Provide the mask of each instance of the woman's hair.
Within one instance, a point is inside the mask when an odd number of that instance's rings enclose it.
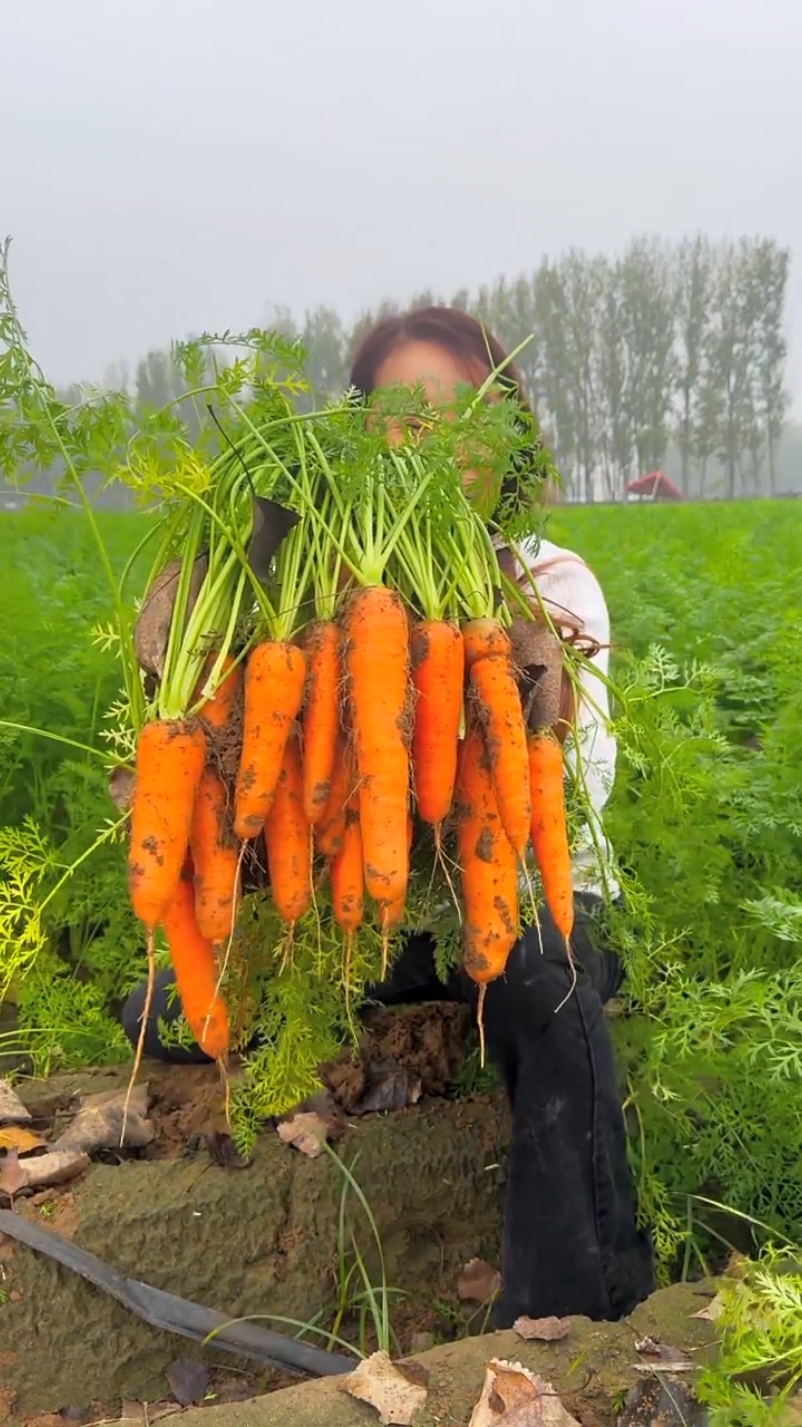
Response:
[[[466,379],[482,381],[493,371],[503,367],[498,377],[499,385],[513,395],[522,410],[529,411],[519,372],[509,361],[507,354],[496,338],[486,330],[478,319],[458,308],[441,306],[434,306],[388,317],[372,328],[362,340],[354,357],[351,374],[351,385],[366,397],[376,389],[378,374],[385,361],[399,348],[409,342],[428,342],[441,347],[465,367]]]

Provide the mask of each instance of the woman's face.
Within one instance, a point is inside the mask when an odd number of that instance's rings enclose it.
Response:
[[[402,344],[391,353],[377,370],[375,382],[377,388],[405,386],[412,390],[420,387],[426,400],[436,407],[454,407],[459,388],[468,385],[479,387],[486,378],[487,372],[477,370],[436,343],[412,340]],[[484,483],[478,481],[478,474],[469,457],[461,477],[466,491],[472,489],[477,497],[485,494]],[[394,420],[388,424],[387,437],[392,444],[400,444],[404,436],[403,421]]]

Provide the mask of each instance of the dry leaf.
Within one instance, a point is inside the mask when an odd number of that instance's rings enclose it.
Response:
[[[108,787],[109,793],[114,803],[121,812],[128,812],[133,800],[136,778],[134,770],[123,765],[118,765],[112,771],[109,778]]]
[[[570,1333],[572,1324],[570,1318],[561,1318],[553,1316],[534,1319],[527,1317],[520,1317],[513,1325],[514,1330],[524,1341],[558,1341],[564,1339]]]
[[[353,1373],[343,1380],[343,1387],[353,1397],[374,1407],[379,1414],[380,1423],[385,1427],[410,1427],[414,1415],[425,1403],[427,1396],[427,1387],[411,1380],[404,1370],[394,1365],[386,1352],[377,1352],[361,1363]]]
[[[12,1148],[5,1155],[0,1165],[0,1193],[7,1195],[9,1199],[13,1201],[14,1196],[28,1184],[23,1167],[20,1163],[17,1150]]]
[[[314,1111],[299,1111],[277,1125],[277,1133],[283,1142],[294,1147],[310,1158],[318,1158],[322,1152],[323,1146],[328,1139],[329,1127],[326,1121]]]
[[[209,1370],[202,1362],[187,1360],[178,1360],[168,1367],[165,1374],[172,1393],[182,1408],[202,1404],[209,1386]]]
[[[42,1147],[44,1142],[39,1135],[19,1125],[11,1125],[0,1129],[0,1150],[9,1150],[13,1149],[23,1154]]]
[[[718,1292],[706,1307],[691,1316],[696,1319],[708,1321],[715,1321],[720,1317],[724,1307],[722,1295]]]
[[[141,1148],[152,1142],[155,1132],[152,1123],[146,1119],[148,1104],[148,1090],[146,1085],[137,1085],[131,1091],[126,1115],[127,1087],[83,1097],[75,1119],[54,1144],[54,1150],[76,1151],[91,1154],[102,1148],[112,1149],[122,1147]],[[125,1136],[123,1141],[123,1125],[125,1119]]]
[[[578,1427],[576,1421],[567,1411],[550,1383],[516,1363],[492,1359],[487,1366],[483,1390],[471,1417],[469,1427]]]
[[[16,1124],[27,1123],[31,1118],[30,1113],[6,1081],[0,1078],[0,1123],[11,1123]]]
[[[22,1189],[53,1186],[74,1178],[88,1167],[90,1162],[88,1155],[70,1150],[55,1150],[40,1156],[31,1156],[20,1162],[16,1150],[11,1149],[7,1152],[0,1171],[0,1190],[12,1197]],[[9,1183],[13,1184],[14,1188],[9,1189]]]
[[[693,1370],[694,1365],[690,1357],[683,1351],[661,1343],[649,1336],[635,1343],[635,1348],[638,1353],[652,1360],[649,1364],[634,1364],[638,1371],[651,1371],[653,1365],[672,1372]]]
[[[457,1293],[461,1301],[483,1303],[489,1302],[499,1290],[501,1282],[500,1272],[481,1259],[473,1258],[465,1265],[457,1285]]]

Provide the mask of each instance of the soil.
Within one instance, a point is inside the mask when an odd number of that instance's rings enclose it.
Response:
[[[623,1394],[636,1378],[631,1369],[635,1327],[577,1323],[564,1343],[524,1343],[510,1334],[474,1339],[487,1325],[487,1305],[460,1303],[456,1286],[465,1263],[475,1256],[497,1263],[508,1126],[506,1103],[501,1092],[450,1099],[464,1063],[467,1012],[446,1003],[371,1012],[360,1054],[322,1068],[322,1078],[340,1121],[339,1154],[352,1166],[376,1220],[388,1288],[395,1292],[391,1317],[399,1354],[409,1353],[425,1335],[440,1346],[422,1355],[433,1382],[423,1423],[468,1423],[489,1355],[511,1356],[549,1377],[583,1427],[612,1427]],[[327,1326],[334,1322],[342,1177],[327,1156],[312,1160],[281,1143],[272,1126],[266,1126],[250,1165],[240,1171],[221,1149],[226,1139],[224,1094],[216,1067],[146,1064],[139,1079],[147,1085],[153,1141],[130,1155],[102,1151],[82,1180],[17,1201],[16,1208],[132,1276],[233,1317],[268,1314],[308,1322],[318,1314]],[[0,1236],[0,1427],[74,1427],[127,1417],[145,1424],[178,1409],[170,1388],[170,1367],[185,1360],[208,1373],[203,1398],[203,1427],[305,1427],[305,1423],[373,1423],[377,1415],[348,1397],[334,1380],[297,1387],[297,1379],[154,1330],[76,1275]],[[128,1066],[21,1083],[17,1088],[44,1138],[56,1136],[74,1117],[80,1097],[127,1086]],[[683,1289],[679,1298],[660,1296],[637,1311],[637,1332],[685,1348],[711,1340],[711,1326],[689,1317],[705,1300],[705,1289]],[[380,1268],[366,1216],[354,1205],[348,1219],[373,1284],[380,1283]],[[348,1309],[338,1331],[359,1342],[359,1313]]]

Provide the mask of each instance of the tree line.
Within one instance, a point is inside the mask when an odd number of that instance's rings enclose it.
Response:
[[[620,499],[630,479],[659,468],[673,476],[685,496],[725,496],[778,493],[787,479],[779,461],[789,400],[785,384],[787,353],[783,323],[791,253],[772,239],[749,238],[717,243],[701,235],[674,244],[639,237],[617,258],[571,250],[555,261],[544,258],[537,269],[512,281],[502,277],[472,293],[463,289],[448,297],[423,291],[404,306],[420,307],[444,301],[477,314],[509,351],[531,336],[518,361],[526,391],[570,490],[576,499]],[[389,300],[347,324],[333,307],[317,306],[300,321],[286,307],[271,307],[263,323],[299,340],[307,352],[307,370],[315,400],[341,393],[347,387],[352,356],[363,334],[379,319],[400,309]],[[181,373],[168,352],[151,351],[131,373],[117,369],[113,384],[129,386],[144,405],[160,404],[183,391]]]

